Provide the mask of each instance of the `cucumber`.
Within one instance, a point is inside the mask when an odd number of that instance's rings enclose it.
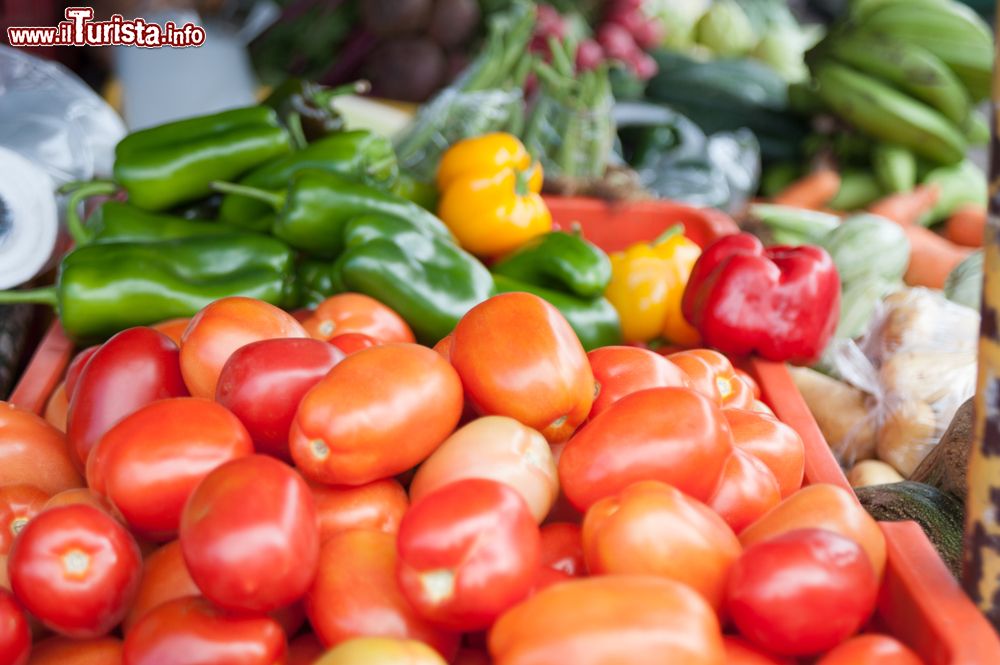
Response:
[[[913,520],[920,525],[952,573],[958,578],[961,570],[964,532],[964,508],[961,502],[953,496],[927,484],[911,481],[855,488],[855,492],[859,500],[871,516],[880,521],[902,521]]]

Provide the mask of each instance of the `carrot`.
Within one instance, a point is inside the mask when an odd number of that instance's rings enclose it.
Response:
[[[903,281],[912,286],[921,286],[938,289],[942,288],[949,273],[974,250],[970,248],[958,246],[947,239],[920,225],[913,225],[903,227],[910,242],[910,261]]]
[[[969,247],[982,247],[984,240],[985,228],[987,221],[987,211],[981,204],[966,204],[957,209],[946,222],[944,229],[944,236],[956,244]]]
[[[922,185],[908,192],[903,192],[889,195],[875,202],[868,208],[869,212],[882,216],[904,226],[912,225],[918,223],[921,217],[932,210],[936,204],[940,193],[938,185]]]
[[[824,168],[812,172],[790,184],[773,198],[773,203],[803,208],[816,209],[824,206],[836,195],[840,188],[841,180],[839,173],[829,168]]]

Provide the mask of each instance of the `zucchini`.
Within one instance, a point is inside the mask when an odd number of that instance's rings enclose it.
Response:
[[[855,492],[860,502],[871,516],[879,521],[902,521],[913,520],[919,524],[943,560],[957,579],[960,574],[963,551],[964,507],[958,499],[929,485],[912,481],[903,481],[894,483],[855,488]]]
[[[978,250],[970,255],[955,267],[947,277],[944,287],[944,294],[947,299],[974,309],[979,309],[981,303],[983,279],[983,265],[984,255],[982,250]]]
[[[794,161],[800,157],[807,130],[804,121],[789,111],[787,83],[770,68],[752,59],[726,59],[702,62],[679,53],[660,50],[653,54],[659,66],[658,74],[651,79],[645,92],[648,100],[667,105],[694,121],[708,134],[747,127],[757,136],[765,161]]]

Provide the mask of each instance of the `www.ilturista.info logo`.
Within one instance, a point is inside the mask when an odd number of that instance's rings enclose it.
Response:
[[[206,35],[204,28],[189,22],[180,27],[170,20],[163,25],[146,21],[141,18],[125,19],[119,14],[112,15],[109,21],[93,21],[94,9],[90,7],[70,7],[65,9],[65,20],[54,27],[11,27],[7,29],[8,39],[11,46],[35,47],[50,46],[97,46],[120,45],[148,48],[170,47],[177,48],[201,46],[205,41]]]

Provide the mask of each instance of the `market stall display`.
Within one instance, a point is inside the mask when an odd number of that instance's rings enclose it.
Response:
[[[0,302],[49,306],[54,322],[3,409],[0,438],[0,659],[18,665],[99,655],[121,663],[447,663],[630,662],[959,665],[1000,662],[1000,638],[977,607],[990,580],[976,578],[965,532],[988,514],[978,503],[966,514],[964,488],[983,474],[970,421],[979,326],[991,333],[992,312],[977,313],[992,244],[984,242],[986,185],[969,149],[984,139],[977,103],[986,96],[993,41],[985,21],[954,0],[927,0],[927,16],[898,0],[856,1],[826,28],[800,24],[783,1],[717,0],[667,8],[648,2],[437,2],[407,2],[289,3],[256,48],[257,64],[284,76],[255,103],[133,131],[119,141],[108,177],[50,186],[73,242],[49,278],[0,292]],[[260,45],[297,43],[289,24],[363,25],[337,46],[344,58],[316,82],[323,54],[312,52],[304,79]],[[404,81],[389,56],[428,70]],[[452,12],[462,14],[456,35],[441,27]]]

